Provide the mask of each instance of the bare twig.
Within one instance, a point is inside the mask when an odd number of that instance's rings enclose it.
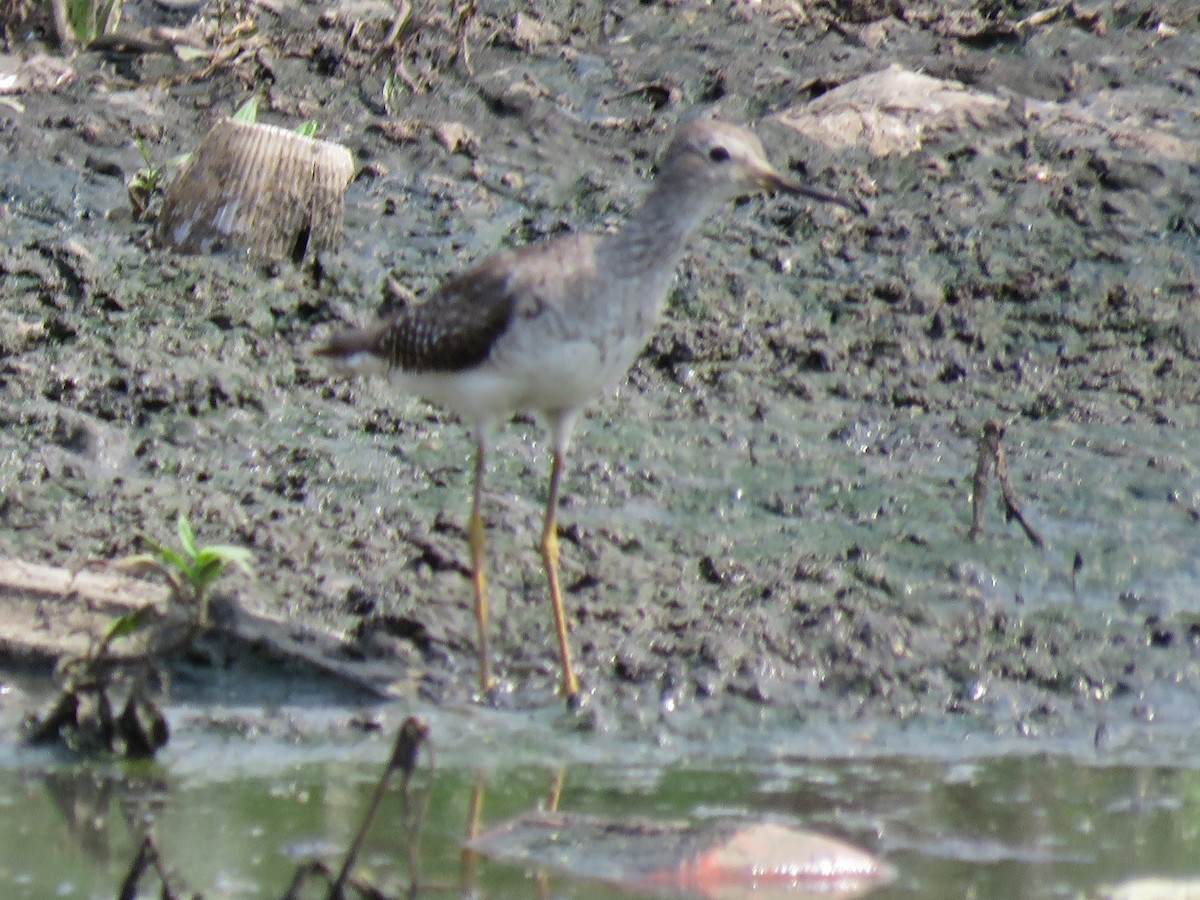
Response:
[[[476,0],[465,0],[456,10],[453,28],[456,38],[456,48],[450,64],[461,59],[464,70],[468,76],[473,77],[474,72],[470,56],[470,47],[468,39],[468,31],[476,19],[478,11]]]
[[[995,465],[995,473],[1001,487],[1006,516],[1010,520],[1016,520],[1021,527],[1032,544],[1036,547],[1041,548],[1045,546],[1044,541],[1040,535],[1028,522],[1024,516],[1008,473],[1005,453],[1002,446],[997,442]]]
[[[409,785],[421,746],[425,744],[429,731],[428,725],[420,719],[409,716],[400,726],[392,753],[378,781],[358,830],[347,852],[340,870],[330,887],[329,900],[343,900],[345,888],[366,836],[369,831],[393,775],[398,769],[402,774],[402,794],[407,799]]]
[[[967,537],[974,542],[983,534],[983,513],[989,487],[989,480],[999,448],[1001,429],[994,421],[989,420],[985,424],[978,443],[976,465],[972,481],[972,523]]]
[[[134,900],[138,895],[137,886],[146,871],[151,869],[157,874],[161,889],[159,895],[164,900],[173,900],[180,896],[171,888],[168,877],[159,852],[151,835],[146,835],[117,895],[118,900]]]
[[[412,5],[405,0],[399,5],[391,26],[378,51],[377,55],[401,42],[408,30],[411,23]]]
[[[983,533],[983,509],[988,490],[988,476],[993,472],[1000,486],[1007,521],[1016,520],[1033,546],[1044,549],[1045,541],[1026,519],[1022,510],[1008,472],[1005,452],[1001,443],[1004,435],[1004,429],[992,419],[985,423],[979,442],[976,467],[973,477],[972,524],[968,533],[969,539],[976,540]]]
[[[331,871],[325,863],[319,860],[311,860],[298,865],[294,873],[293,878],[285,892],[282,896],[282,900],[296,900],[300,895],[301,890],[312,877],[319,876],[329,881],[332,875]]]

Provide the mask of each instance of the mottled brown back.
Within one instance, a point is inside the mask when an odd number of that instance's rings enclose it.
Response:
[[[517,304],[507,268],[493,257],[447,282],[425,302],[404,310],[368,328],[335,334],[326,345],[315,352],[320,356],[345,358],[361,353],[368,353],[384,361],[389,367],[411,372],[452,372],[471,368],[484,360],[498,336],[507,328]]]

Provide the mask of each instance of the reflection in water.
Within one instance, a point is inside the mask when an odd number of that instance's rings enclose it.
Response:
[[[89,768],[73,768],[46,772],[42,777],[42,784],[54,810],[61,816],[73,841],[93,860],[100,863],[109,863],[112,859],[110,811],[115,800],[129,835],[138,843],[145,836],[149,825],[163,805],[167,782],[161,774],[149,771],[132,774],[117,774]]]
[[[473,843],[478,836],[484,796],[484,781],[481,773],[476,773],[472,781],[465,836],[461,853],[461,865],[460,884],[463,895],[468,896],[473,894],[476,882],[477,862],[477,854],[473,847]]]
[[[141,871],[152,868],[157,870],[165,897],[179,894],[170,888],[167,875],[159,860],[152,836],[153,823],[165,804],[167,782],[158,770],[147,767],[121,773],[85,767],[50,770],[42,775],[42,784],[51,806],[61,818],[72,841],[93,863],[107,867],[121,861],[113,847],[112,809],[115,804],[125,825],[118,840],[121,845],[133,844],[139,848],[118,896],[136,896],[129,888],[137,883]]]
[[[109,836],[110,824],[108,814],[115,793],[116,779],[88,771],[73,770],[64,772],[51,772],[44,776],[43,783],[52,805],[62,817],[73,840],[96,862],[106,862],[110,860],[111,846]]]
[[[360,841],[358,861],[351,873],[387,897],[476,894],[491,897],[625,897],[629,896],[539,858],[508,865],[463,849],[471,839],[535,809],[565,808],[574,819],[714,822],[727,818],[770,822],[842,836],[885,855],[897,869],[898,879],[872,896],[885,900],[937,896],[1072,897],[1138,876],[1193,877],[1200,819],[1200,769],[1041,756],[937,760],[893,756],[850,760],[795,757],[770,763],[635,765],[626,761],[548,769],[533,750],[439,746],[438,770],[422,765],[413,770],[407,796],[398,780],[380,796],[373,826]],[[229,744],[190,747],[186,757],[156,768],[62,767],[56,758],[39,757],[55,768],[31,778],[28,766],[1,769],[0,897],[114,897],[149,834],[178,883],[207,896],[279,896],[301,864],[320,859],[325,871],[302,896],[326,896],[377,790],[379,761],[391,748],[377,741],[332,753],[328,744],[299,752],[280,744],[251,768],[234,769]]]
[[[484,779],[480,772],[473,778],[467,823],[461,856],[461,868],[460,889],[464,896],[475,896],[477,892],[477,865],[478,857],[477,842],[480,836],[485,788]],[[566,767],[559,767],[551,773],[549,789],[542,808],[549,812],[557,812],[566,776]],[[533,874],[537,897],[542,900],[550,895],[550,879],[545,869],[540,868]]]
[[[411,782],[421,748],[426,747],[430,728],[422,720],[409,716],[399,727],[391,754],[366,804],[365,810],[336,875],[322,861],[311,861],[300,864],[284,897],[288,900],[299,897],[304,886],[319,877],[329,882],[328,900],[342,900],[349,885],[361,896],[384,896],[367,878],[354,878],[352,874],[358,861],[365,841],[374,823],[393,776],[400,772],[401,829],[409,863],[409,882],[403,896],[414,897],[418,895],[420,878],[419,843],[423,820],[428,807],[427,791],[424,802],[413,804],[410,797]]]

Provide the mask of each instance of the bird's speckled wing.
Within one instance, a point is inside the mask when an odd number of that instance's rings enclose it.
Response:
[[[569,235],[492,256],[443,284],[429,299],[366,328],[339,332],[315,353],[320,356],[347,359],[364,353],[376,358],[388,367],[414,373],[454,372],[469,369],[486,359],[498,339],[508,330],[514,319],[530,319],[570,302],[569,295],[579,281],[562,267],[594,271],[594,235]]]

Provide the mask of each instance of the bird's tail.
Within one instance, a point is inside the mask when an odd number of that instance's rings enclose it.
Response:
[[[379,327],[342,330],[331,335],[326,342],[312,350],[314,356],[330,360],[338,369],[349,372],[365,373],[370,372],[386,372],[388,368],[386,361],[378,354],[379,334]]]

